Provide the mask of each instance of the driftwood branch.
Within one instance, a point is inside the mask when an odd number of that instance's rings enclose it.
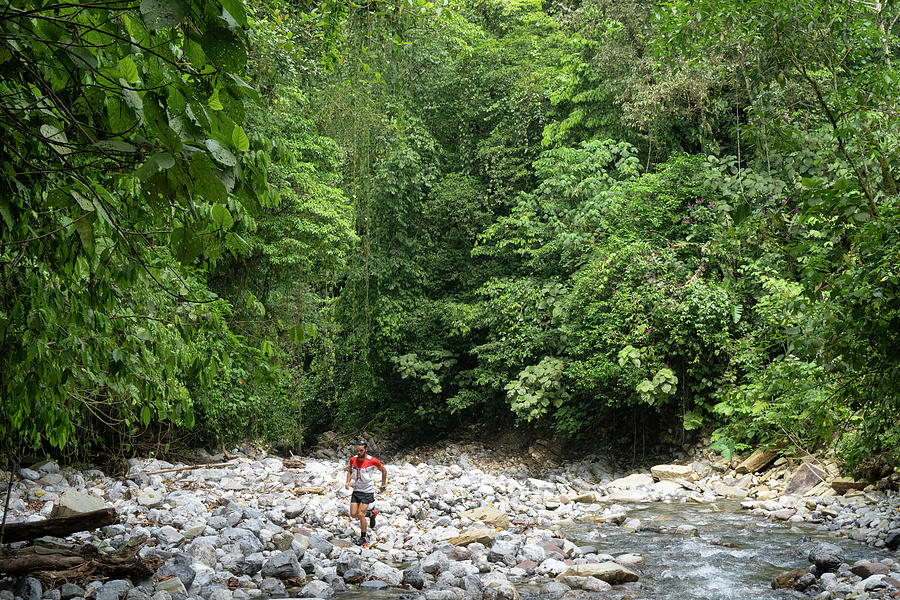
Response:
[[[209,468],[215,468],[231,466],[235,463],[232,462],[227,462],[223,463],[196,464],[182,467],[178,467],[146,472],[147,475],[161,474],[166,473]]]
[[[0,537],[6,543],[30,540],[45,536],[64,537],[72,533],[96,529],[117,522],[118,518],[116,511],[112,508],[98,510],[66,517],[57,517],[35,522],[11,523],[3,525]],[[0,568],[0,573],[5,569]]]

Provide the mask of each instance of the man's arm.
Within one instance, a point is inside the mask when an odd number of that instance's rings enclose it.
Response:
[[[382,474],[381,489],[383,489],[386,487],[387,479],[387,471],[385,467],[381,464],[379,464],[379,468]]]
[[[352,469],[352,465],[351,464],[348,468],[345,486],[345,489],[349,488],[351,480]]]

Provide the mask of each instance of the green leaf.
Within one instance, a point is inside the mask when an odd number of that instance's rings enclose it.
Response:
[[[40,127],[40,132],[44,137],[48,138],[48,142],[55,151],[62,155],[66,155],[72,152],[72,149],[67,146],[68,142],[67,136],[64,132],[52,125],[45,124]]]
[[[173,252],[178,260],[185,264],[189,264],[201,254],[203,249],[202,242],[196,234],[183,226],[179,226],[174,229],[170,239]]]
[[[135,171],[135,176],[142,181],[146,181],[158,172],[159,168],[159,164],[152,158],[150,158]]]
[[[134,153],[138,149],[132,144],[127,142],[116,140],[103,140],[95,143],[94,146],[99,149],[107,152],[124,153]]]
[[[167,107],[172,115],[180,115],[185,112],[187,104],[185,98],[174,86],[169,88],[167,98]]]
[[[217,141],[212,139],[207,139],[205,145],[215,160],[221,164],[230,167],[237,165],[237,158],[230,151]]]
[[[183,50],[188,59],[196,68],[201,69],[207,64],[207,57],[200,44],[195,41],[189,39],[185,39]]]
[[[215,168],[211,161],[206,156],[201,153],[196,153],[192,159],[189,169],[190,174],[194,181],[197,191],[207,200],[214,203],[224,203],[227,199],[227,192],[224,185],[214,172]]]
[[[157,164],[159,168],[163,170],[171,168],[175,163],[175,161],[171,154],[165,152],[156,153],[151,159]]]
[[[247,27],[248,24],[246,12],[244,8],[242,0],[219,0],[222,6],[241,27]]]
[[[144,405],[141,410],[141,414],[140,416],[142,424],[145,426],[149,425],[151,420],[151,412],[148,406]]]
[[[94,211],[94,206],[92,201],[86,198],[80,193],[72,189],[71,194],[81,208],[87,212],[91,212]]]
[[[0,215],[2,215],[4,221],[8,229],[12,230],[14,224],[11,213],[8,201],[4,198],[0,198]]]
[[[120,76],[130,83],[137,83],[139,79],[139,72],[131,56],[126,56],[120,59],[118,64]]]
[[[247,58],[246,48],[236,34],[227,28],[209,28],[200,39],[200,43],[207,58],[218,68],[227,72],[240,72],[246,64]]]
[[[155,31],[159,29],[173,27],[179,24],[188,14],[188,7],[186,3],[181,0],[141,0],[140,7],[140,11],[145,24],[151,31]]]
[[[250,147],[250,143],[249,139],[241,126],[237,125],[236,124],[232,132],[232,140],[236,149],[243,152],[248,151]]]
[[[220,99],[220,92],[218,87],[213,92],[208,101],[208,106],[213,110],[219,111],[224,109],[224,105],[222,103]]]
[[[135,111],[128,105],[124,99],[117,96],[107,96],[106,103],[107,112],[109,119],[110,130],[116,134],[124,134],[130,131],[138,121]]]
[[[80,238],[83,247],[88,256],[93,256],[95,251],[94,235],[93,228],[90,217],[86,217],[78,219],[73,223]]]
[[[212,216],[215,223],[221,228],[227,230],[233,226],[234,222],[233,218],[227,208],[222,204],[215,204],[212,209]]]

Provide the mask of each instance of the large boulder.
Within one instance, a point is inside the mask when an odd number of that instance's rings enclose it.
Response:
[[[105,502],[100,498],[71,490],[67,490],[56,500],[50,514],[51,518],[60,517],[67,517],[106,508]]]
[[[507,515],[503,512],[491,506],[482,506],[477,508],[464,511],[460,513],[460,517],[470,519],[474,521],[480,521],[491,527],[498,528],[506,528],[509,522]]]
[[[844,562],[844,557],[842,549],[837,545],[825,542],[816,545],[809,553],[808,558],[810,562],[814,563],[819,573],[832,572],[837,570],[840,565]]]
[[[321,552],[325,557],[329,556],[333,549],[333,544],[327,540],[317,535],[313,535],[309,537],[309,546]]]
[[[336,571],[338,575],[343,576],[348,571],[355,569],[361,569],[362,565],[361,559],[358,554],[346,551],[341,554],[336,563]]]
[[[297,578],[305,578],[306,574],[300,565],[296,555],[293,551],[282,551],[271,556],[262,566],[261,572],[264,577],[275,577],[280,579]]]
[[[806,569],[797,568],[781,574],[775,577],[771,584],[772,589],[793,589],[798,579],[809,573]]]
[[[447,556],[442,552],[436,551],[421,560],[421,569],[425,572],[436,576],[450,568],[450,562]]]
[[[403,570],[402,585],[408,585],[416,589],[421,590],[425,584],[425,577],[422,568],[418,565],[413,565]]]
[[[830,484],[832,489],[838,494],[842,495],[851,490],[862,490],[867,486],[867,482],[863,481],[858,481],[852,478],[846,477],[838,477],[833,479]]]
[[[678,479],[683,479],[691,482],[699,480],[699,475],[695,472],[691,466],[687,465],[665,464],[651,467],[651,472],[652,476],[661,481],[670,481],[674,482]]]
[[[635,473],[615,480],[609,483],[609,487],[612,487],[624,490],[630,490],[641,487],[647,488],[654,483],[653,475]]]
[[[401,571],[382,562],[378,561],[373,563],[369,569],[369,574],[371,579],[383,581],[392,586],[399,586],[403,578],[403,575]]]
[[[900,532],[894,531],[885,536],[885,547],[890,550],[893,551],[897,550],[900,545]]]
[[[156,571],[156,577],[161,580],[165,578],[174,576],[182,582],[185,589],[189,589],[196,576],[196,572],[193,568],[193,557],[188,554],[179,554],[165,563]]]
[[[777,458],[778,452],[773,449],[756,449],[749,457],[739,464],[736,469],[736,473],[741,474],[750,473],[754,473],[762,469]]]
[[[323,581],[317,580],[313,580],[307,584],[300,590],[299,595],[300,598],[319,598],[326,599],[331,598],[334,594],[334,590],[330,585]]]
[[[31,577],[26,577],[19,580],[15,589],[16,595],[24,600],[41,600],[43,592],[43,588],[41,583],[38,579]]]
[[[450,543],[456,546],[467,546],[473,543],[480,543],[486,546],[493,542],[495,535],[495,529],[480,528],[466,531],[450,540]]]
[[[361,569],[349,569],[342,575],[344,582],[351,584],[358,584],[366,580],[367,576],[366,572]]]
[[[811,490],[825,479],[827,475],[825,470],[810,463],[804,463],[795,471],[782,495],[791,495],[802,496]]]
[[[865,579],[874,575],[889,575],[891,572],[890,568],[884,563],[876,562],[870,562],[862,561],[856,563],[850,567],[851,572],[860,577]]]
[[[649,485],[652,485],[652,481],[646,488],[639,489],[635,488],[627,489],[614,489],[607,496],[603,497],[603,500],[609,502],[644,502],[649,500]],[[648,476],[647,477],[652,480],[652,477]]]
[[[490,562],[503,563],[510,567],[516,565],[517,546],[515,543],[508,541],[495,541],[488,552],[487,557]]]
[[[639,576],[633,571],[623,566],[611,561],[595,563],[572,566],[561,574],[557,579],[569,576],[595,577],[613,585],[637,581]]]

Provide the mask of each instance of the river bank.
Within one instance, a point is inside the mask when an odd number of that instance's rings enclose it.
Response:
[[[47,589],[35,578],[9,577],[0,584],[0,600],[68,600],[87,597],[99,600],[248,600],[258,598],[406,595],[434,600],[476,598],[516,598],[521,594],[544,598],[657,598],[643,573],[658,565],[648,565],[640,548],[613,554],[602,542],[608,533],[639,536],[661,532],[686,539],[707,537],[701,524],[645,516],[648,505],[697,506],[710,516],[728,506],[741,506],[743,523],[783,523],[787,529],[797,524],[798,545],[805,531],[815,530],[841,544],[852,544],[858,565],[845,562],[842,548],[813,543],[783,585],[819,599],[891,597],[900,586],[896,551],[900,529],[900,500],[896,493],[839,479],[829,463],[793,462],[775,458],[760,466],[744,466],[708,456],[682,465],[657,465],[643,472],[629,472],[598,455],[550,466],[530,451],[498,455],[489,448],[474,443],[456,444],[386,457],[390,485],[375,501],[379,514],[369,547],[354,546],[360,524],[349,522],[347,507],[349,492],[343,489],[347,449],[341,444],[320,448],[298,462],[249,451],[233,458],[200,453],[196,462],[224,463],[216,468],[196,468],[150,459],[130,459],[126,477],[110,477],[97,470],[73,471],[49,462],[22,471],[12,490],[9,520],[36,520],[60,511],[59,507],[112,506],[122,521],[96,532],[73,534],[69,541],[95,544],[101,551],[112,551],[134,540],[147,538],[137,555],[163,562],[152,578],[141,581],[98,580],[65,589]],[[578,532],[596,532],[596,541],[586,540]]]

